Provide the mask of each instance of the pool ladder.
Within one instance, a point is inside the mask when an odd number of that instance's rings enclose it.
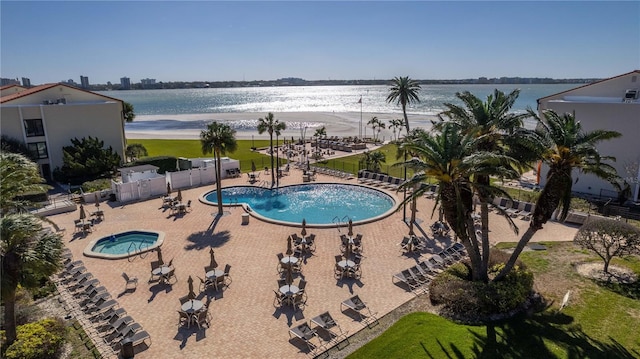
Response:
[[[148,255],[149,251],[142,252],[142,245],[145,243],[141,242],[139,244],[137,249],[134,242],[132,242],[129,247],[127,251],[128,255],[128,261],[130,262],[134,260],[134,259],[139,256],[142,260],[143,259]],[[133,256],[132,253],[132,247],[133,249]]]
[[[341,232],[341,228],[347,224],[350,219],[351,218],[347,215],[345,215],[345,216],[341,218],[337,216],[334,217],[332,221],[336,226],[338,230],[339,234]]]

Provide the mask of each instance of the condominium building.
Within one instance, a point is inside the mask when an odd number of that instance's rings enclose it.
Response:
[[[630,199],[636,202],[640,201],[640,141],[640,69],[631,72],[552,95],[538,99],[538,110],[541,117],[544,110],[551,109],[560,114],[573,112],[585,131],[604,130],[611,130],[619,132],[623,135],[615,139],[602,141],[598,145],[598,151],[603,156],[612,156],[616,158],[616,162],[610,162],[616,169],[622,179],[621,186],[627,186],[631,192]],[[616,198],[619,193],[611,184],[592,175],[577,172],[573,174],[573,191],[598,196]],[[540,184],[544,185],[546,181],[546,170],[543,166],[540,176]]]
[[[124,90],[129,90],[131,89],[131,85],[130,78],[126,77],[122,77],[121,79],[120,77],[121,89]]]
[[[89,81],[88,76],[82,76],[81,74],[80,78],[81,82],[81,88],[86,89],[90,88],[89,87]]]
[[[17,86],[8,86],[0,89],[0,116],[2,120],[2,135],[23,141],[32,152],[36,153],[42,176],[50,180],[53,169],[63,166],[63,146],[71,146],[71,139],[80,139],[91,136],[104,142],[105,147],[111,147],[123,158],[125,143],[123,101],[61,83],[37,86],[28,89]]]

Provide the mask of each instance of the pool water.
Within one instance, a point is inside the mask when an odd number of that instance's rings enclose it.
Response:
[[[112,258],[121,258],[141,253],[158,247],[162,242],[164,235],[160,232],[136,230],[118,233],[113,234],[93,242],[89,245],[85,251],[86,255],[97,257]]]
[[[381,191],[357,185],[339,184],[305,184],[282,187],[274,190],[264,188],[247,186],[239,186],[223,188],[222,193],[223,204],[246,204],[254,212],[268,219],[299,224],[304,218],[310,226],[314,224],[321,225],[335,224],[336,220],[344,222],[350,219],[355,222],[369,220],[388,213],[395,207],[395,202],[392,197]],[[204,200],[212,204],[217,204],[217,191],[211,191],[204,196]]]

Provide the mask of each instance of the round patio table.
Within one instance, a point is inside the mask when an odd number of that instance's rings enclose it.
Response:
[[[200,300],[194,299],[192,299],[182,304],[181,308],[184,312],[188,313],[192,313],[200,311],[204,306],[203,302]]]
[[[169,273],[171,269],[169,266],[167,266],[163,265],[163,266],[153,269],[152,272],[153,275],[165,275]]]
[[[281,286],[279,289],[281,293],[287,296],[291,296],[296,294],[299,292],[299,288],[297,286],[293,285],[283,285],[285,286]]]
[[[338,266],[339,266],[344,269],[345,268],[355,267],[355,262],[354,262],[350,260],[343,260],[338,262]]]
[[[219,269],[213,269],[215,270],[208,271],[205,275],[207,279],[214,279],[218,277],[222,277],[224,275],[224,271],[223,271]]]
[[[284,265],[288,265],[295,264],[298,262],[298,258],[294,256],[286,256],[281,259],[281,263]]]

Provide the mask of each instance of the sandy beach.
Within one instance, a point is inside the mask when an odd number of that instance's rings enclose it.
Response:
[[[375,116],[388,126],[390,119],[402,119],[402,113],[342,112],[274,112],[275,119],[287,123],[288,128],[283,132],[282,136],[298,138],[304,135],[307,139],[312,137],[316,129],[325,125],[327,136],[358,136],[361,124],[364,137],[372,137],[372,128],[366,125],[369,120]],[[237,129],[236,139],[268,139],[269,135],[265,133],[260,135],[255,128],[255,124],[259,118],[264,118],[268,113],[242,112],[234,113],[216,113],[181,116],[186,128],[174,128],[167,129],[157,128],[153,129],[131,128],[125,128],[126,138],[131,139],[199,139],[199,134],[209,121],[215,121],[243,123],[244,127]],[[436,117],[432,116],[408,114],[411,127],[430,128],[431,122]],[[168,117],[163,115],[136,116],[135,121],[162,121]],[[380,131],[379,138],[386,141],[392,139],[394,135],[391,129],[387,128]],[[193,128],[194,121],[202,126],[197,128]]]

